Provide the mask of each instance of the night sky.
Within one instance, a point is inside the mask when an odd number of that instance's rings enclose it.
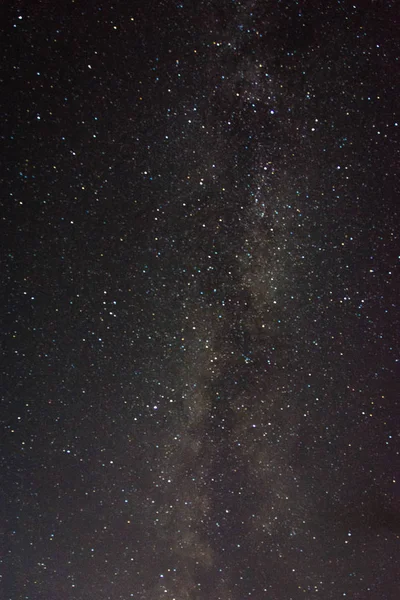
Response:
[[[323,600],[397,600],[400,575],[400,445],[398,272],[399,184],[400,10],[395,1],[163,0],[3,2],[1,13],[1,287],[2,301],[0,499],[0,597],[5,600]]]

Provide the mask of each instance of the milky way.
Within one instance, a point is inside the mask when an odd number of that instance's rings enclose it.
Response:
[[[63,8],[12,6],[5,38],[8,95],[3,104],[7,152],[3,179],[8,201],[4,214],[5,363],[3,368],[5,447],[1,462],[5,488],[4,598],[45,599],[264,600],[395,598],[400,514],[398,423],[395,368],[397,359],[395,274],[397,229],[395,142],[398,138],[394,99],[399,95],[393,5],[374,2],[367,8],[348,3],[251,2],[158,3],[106,6],[101,2]]]

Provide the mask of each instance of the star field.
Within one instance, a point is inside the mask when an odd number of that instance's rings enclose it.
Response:
[[[11,2],[3,9],[2,122],[2,287],[1,522],[0,591],[4,600],[265,600],[394,600],[398,599],[400,515],[398,240],[399,45],[395,2],[315,2],[258,0],[115,2],[69,0],[62,4]]]

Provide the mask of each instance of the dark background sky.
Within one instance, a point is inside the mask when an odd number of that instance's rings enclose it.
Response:
[[[1,598],[8,600],[245,600],[353,599],[394,600],[398,598],[400,520],[398,362],[398,177],[399,17],[396,2],[186,1],[112,2],[6,2],[2,4],[1,195],[2,360],[1,365]]]

